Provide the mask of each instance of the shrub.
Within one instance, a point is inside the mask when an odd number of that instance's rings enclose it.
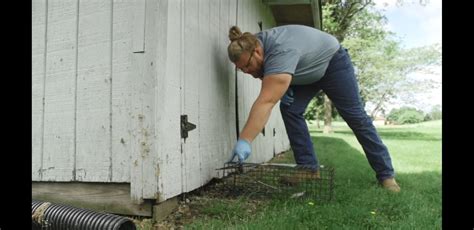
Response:
[[[421,113],[417,111],[404,111],[400,116],[398,120],[398,123],[403,124],[412,124],[422,122],[424,118],[423,113]]]
[[[418,123],[424,121],[425,117],[422,111],[417,110],[416,108],[408,107],[403,107],[399,109],[393,109],[389,114],[387,117],[387,120],[395,124],[411,124]]]

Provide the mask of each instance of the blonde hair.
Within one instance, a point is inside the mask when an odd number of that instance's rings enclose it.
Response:
[[[228,54],[229,58],[232,62],[236,62],[240,58],[241,54],[245,51],[250,53],[251,52],[256,48],[258,41],[257,42],[257,37],[251,33],[248,32],[242,33],[239,27],[237,26],[232,26],[229,31],[229,35],[228,35],[231,42],[228,47]]]

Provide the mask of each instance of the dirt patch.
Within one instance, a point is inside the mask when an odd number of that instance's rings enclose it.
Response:
[[[225,187],[222,179],[213,179],[207,185],[188,193],[178,196],[178,207],[169,215],[163,220],[153,224],[151,219],[135,219],[134,222],[138,229],[184,229],[184,226],[192,223],[198,220],[202,220],[218,218],[224,219],[229,217],[225,216],[222,216],[229,212],[228,207],[235,208],[234,213],[237,215],[250,215],[255,214],[258,210],[267,201],[260,199],[248,199],[231,192]]]

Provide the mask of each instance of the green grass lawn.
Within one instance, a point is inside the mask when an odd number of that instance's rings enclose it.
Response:
[[[394,194],[380,188],[376,181],[374,172],[370,167],[361,148],[351,130],[343,122],[334,122],[335,133],[325,134],[314,126],[310,124],[310,129],[316,151],[321,164],[335,168],[335,199],[327,203],[320,203],[314,200],[307,199],[280,199],[261,201],[254,201],[245,196],[237,199],[217,199],[209,198],[197,205],[190,205],[191,209],[198,209],[200,214],[190,223],[185,226],[186,229],[431,229],[441,229],[441,121],[434,121],[420,124],[388,127],[382,126],[377,128],[382,139],[391,153],[393,164],[397,174],[396,178],[402,189],[400,193]],[[294,163],[291,151],[273,161]]]

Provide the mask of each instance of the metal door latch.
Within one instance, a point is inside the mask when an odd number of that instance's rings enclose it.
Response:
[[[192,123],[188,122],[188,116],[186,115],[181,115],[181,138],[182,138],[186,139],[188,136],[188,132],[195,129],[196,127],[196,125]]]

